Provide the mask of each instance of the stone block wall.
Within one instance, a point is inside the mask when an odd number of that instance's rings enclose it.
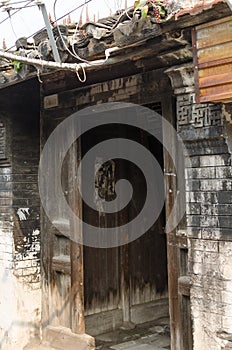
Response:
[[[186,87],[177,97],[177,126],[179,135],[184,141],[187,150],[185,176],[186,174],[186,210],[188,246],[188,268],[192,283],[190,295],[191,301],[191,313],[193,321],[193,350],[205,349],[216,350],[227,349],[231,344],[229,340],[232,333],[232,212],[232,169],[231,164],[232,156],[228,144],[227,131],[228,125],[223,114],[222,104],[203,104],[199,105],[195,103],[194,93],[190,91],[186,93]]]

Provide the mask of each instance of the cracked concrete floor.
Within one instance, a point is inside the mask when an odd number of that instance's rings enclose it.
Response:
[[[169,319],[163,318],[158,320],[140,325],[136,325],[134,329],[128,329],[129,327],[122,328],[117,330],[100,335],[96,336],[96,350],[165,350],[170,349],[170,336]]]

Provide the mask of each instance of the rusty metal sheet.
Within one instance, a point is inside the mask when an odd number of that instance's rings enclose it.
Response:
[[[196,97],[196,102],[228,102],[232,100],[232,16],[230,16],[225,18],[201,25],[193,29],[192,33],[192,37],[194,57]]]

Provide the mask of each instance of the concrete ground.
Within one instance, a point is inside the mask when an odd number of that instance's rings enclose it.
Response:
[[[120,328],[114,331],[99,335],[95,337],[96,341],[96,350],[165,350],[170,349],[170,336],[169,319],[163,318],[156,321],[147,323],[139,325],[125,324],[125,326]],[[39,341],[36,341],[25,347],[24,350],[53,350],[55,349],[45,345],[41,345]],[[63,350],[69,350],[68,348]]]
[[[157,321],[147,323],[133,327],[126,327],[119,329],[115,331],[100,335],[96,337],[96,350],[165,350],[170,349],[170,334],[169,319],[163,318]]]
[[[24,350],[54,350],[54,348],[52,348],[43,344],[41,344],[40,340],[36,340],[26,346],[25,348],[24,346]]]

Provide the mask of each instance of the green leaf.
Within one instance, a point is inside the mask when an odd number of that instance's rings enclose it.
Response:
[[[161,15],[165,15],[166,13],[166,12],[162,7],[161,9],[160,7],[159,12]]]
[[[141,9],[146,5],[147,1],[148,0],[141,0],[143,1],[138,0],[136,2],[135,0],[134,6],[135,10],[140,9]]]
[[[143,7],[142,10],[142,18],[146,18],[147,16],[148,10],[148,6],[147,5]]]
[[[14,68],[17,73],[19,72],[23,65],[23,63],[22,62],[14,61],[13,62]]]
[[[138,0],[136,0],[134,3],[134,8],[135,10],[138,6],[140,1]]]

